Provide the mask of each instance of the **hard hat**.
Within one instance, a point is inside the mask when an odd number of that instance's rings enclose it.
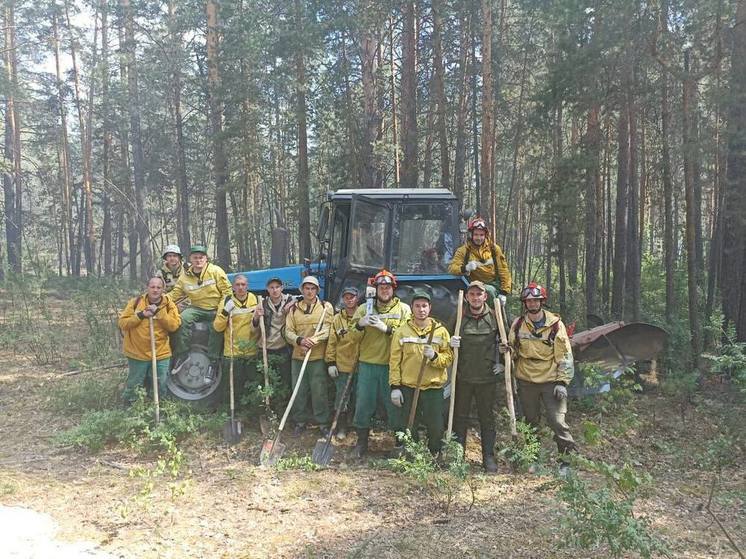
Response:
[[[314,276],[309,276],[311,275],[304,277],[301,283],[301,287],[306,284],[311,284],[315,286],[320,289],[320,285],[318,279]]]
[[[467,231],[471,232],[476,229],[481,229],[487,232],[489,231],[486,222],[483,218],[477,216],[470,219],[467,224]]]
[[[530,282],[522,291],[520,297],[521,301],[525,301],[531,299],[538,299],[543,301],[547,301],[547,291],[544,287],[540,285],[535,282]]]
[[[397,280],[395,276],[390,272],[384,269],[383,269],[375,275],[372,280],[372,284],[375,286],[382,285],[392,285],[395,289],[397,285]]]
[[[181,258],[182,254],[179,246],[175,244],[170,244],[165,247],[161,258],[165,259],[166,255],[170,253],[176,254],[180,256]]]

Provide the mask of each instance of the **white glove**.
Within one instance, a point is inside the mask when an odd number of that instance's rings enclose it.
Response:
[[[365,315],[359,319],[358,324],[359,328],[363,328],[370,325],[373,315],[367,315],[368,314]]]
[[[557,384],[554,388],[553,395],[556,400],[561,401],[567,399],[568,395],[567,388],[561,384]]]
[[[423,353],[426,358],[428,359],[432,359],[435,357],[436,353],[434,349],[431,345],[425,345],[423,349]]]
[[[498,375],[504,372],[504,365],[501,363],[496,363],[493,367],[493,373],[494,375]]]
[[[471,273],[479,267],[479,262],[475,261],[476,260],[472,260],[468,262],[467,262],[465,266],[465,269],[467,273]]]
[[[391,401],[394,406],[398,407],[402,407],[404,402],[403,394],[400,389],[395,389],[391,391]]]
[[[230,299],[225,303],[223,311],[227,313],[231,314],[234,309],[236,305],[232,299]]]
[[[498,299],[503,307],[504,306],[505,306],[507,299],[506,295],[502,294],[498,294]]]
[[[377,315],[371,315],[369,322],[370,326],[374,327],[385,334],[388,330],[388,327],[384,321],[380,319]]]
[[[461,337],[459,336],[452,336],[450,339],[449,344],[451,348],[460,348],[461,346]]]
[[[336,379],[338,376],[338,368],[334,365],[330,365],[327,370],[329,375],[332,379]]]

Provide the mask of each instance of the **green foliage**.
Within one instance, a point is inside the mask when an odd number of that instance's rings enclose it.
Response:
[[[313,462],[312,458],[307,455],[290,454],[289,456],[281,458],[277,463],[276,468],[278,471],[297,470],[308,472],[317,471],[321,469],[321,466]]]
[[[734,326],[730,324],[725,331],[719,330],[722,335],[722,341],[716,348],[716,353],[703,354],[703,358],[707,359],[711,364],[711,372],[723,375],[730,379],[734,384],[740,388],[742,392],[746,392],[746,342],[738,342]]]
[[[265,387],[264,382],[263,360],[260,354],[255,361],[258,382],[253,382],[249,381],[246,385],[240,392],[241,395],[239,399],[241,404],[251,409],[264,409],[264,402],[266,397],[269,396],[271,402],[277,399],[281,400],[289,395],[289,390],[280,377],[278,370],[278,363],[283,359],[275,355],[268,355],[268,371],[269,385]]]
[[[582,428],[582,434],[585,444],[589,446],[595,446],[599,444],[602,439],[602,433],[599,425],[589,420],[583,420],[581,424]]]
[[[499,455],[505,458],[515,470],[526,472],[532,466],[538,465],[545,462],[545,458],[542,453],[542,447],[539,435],[534,427],[522,420],[518,420],[516,426],[518,434],[517,438],[510,441],[504,448],[500,450]]]
[[[740,455],[738,447],[738,439],[730,434],[726,429],[724,432],[719,434],[708,442],[703,458],[703,467],[715,473],[720,474],[724,468],[735,465]]]
[[[105,372],[96,374],[77,377],[70,377],[59,381],[49,392],[49,400],[51,408],[55,411],[73,415],[81,414],[91,411],[98,410],[102,411],[111,409],[117,406],[120,400],[120,386],[121,374],[113,374]]]
[[[619,467],[605,463],[576,458],[573,463],[602,476],[603,485],[596,490],[573,471],[566,478],[559,491],[560,499],[569,507],[562,521],[562,527],[566,537],[565,543],[583,549],[597,550],[603,546],[607,549],[601,552],[606,556],[621,557],[630,552],[638,553],[642,558],[649,558],[659,554],[667,554],[665,543],[652,531],[649,519],[635,515],[633,509],[637,497],[649,488],[652,479],[646,474],[638,474],[629,464]]]

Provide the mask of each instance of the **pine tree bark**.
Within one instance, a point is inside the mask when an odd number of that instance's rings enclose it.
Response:
[[[480,171],[481,181],[478,211],[484,216],[489,214],[492,207],[493,189],[492,173],[493,169],[493,118],[494,114],[493,105],[492,49],[493,22],[492,17],[492,0],[482,0],[482,43],[481,47],[482,63],[482,111],[481,142],[481,166]],[[494,230],[494,221],[492,225]]]
[[[437,133],[439,145],[439,155],[441,172],[440,187],[450,189],[451,185],[450,170],[450,160],[447,130],[447,101],[445,91],[445,73],[443,61],[443,48],[442,44],[443,26],[443,11],[442,0],[432,0],[433,28],[432,34],[433,48],[433,94],[436,105],[436,121],[435,126]]]
[[[597,304],[597,284],[600,260],[599,256],[601,246],[598,240],[599,225],[597,221],[599,201],[598,197],[600,178],[600,123],[599,119],[600,107],[596,102],[588,112],[585,145],[585,156],[588,163],[585,172],[585,199],[585,281],[586,313],[595,315],[598,311]]]
[[[207,53],[210,124],[213,150],[213,171],[215,183],[215,195],[216,255],[218,263],[225,269],[231,269],[231,256],[226,192],[227,172],[223,133],[223,102],[220,89],[221,83],[219,56],[219,6],[217,0],[207,0],[206,5],[207,27],[206,47]]]
[[[629,108],[625,100],[619,116],[618,125],[617,191],[616,196],[616,207],[615,224],[611,313],[616,318],[621,318],[624,314],[625,307],[624,303],[627,247],[627,201],[629,181]]]
[[[403,25],[401,37],[402,43],[401,88],[400,102],[401,110],[401,125],[402,145],[401,182],[402,186],[408,188],[417,188],[419,177],[418,147],[417,110],[417,38],[416,13],[415,2],[409,0],[404,2],[402,10],[403,20]]]
[[[299,251],[298,255],[300,259],[311,257],[309,182],[307,121],[306,92],[306,76],[304,52],[305,48],[302,41],[304,34],[304,12],[301,0],[295,0],[295,11],[297,40],[295,57],[296,67],[296,112],[298,139],[297,184]]]
[[[629,75],[629,81],[630,87],[627,93],[628,100],[629,132],[629,153],[627,209],[627,234],[625,276],[625,287],[626,297],[624,315],[632,321],[640,321],[641,275],[641,266],[639,228],[639,207],[640,191],[638,167],[638,137],[637,130],[638,116],[634,93],[636,82],[634,75]]]
[[[471,35],[470,18],[463,14],[460,19],[459,62],[459,95],[456,116],[454,165],[453,182],[453,191],[463,207],[465,189],[465,174],[467,149],[467,126],[469,102],[469,55]]]
[[[112,218],[110,188],[111,176],[110,159],[112,148],[112,135],[110,122],[112,118],[110,105],[109,92],[110,81],[109,74],[108,25],[109,6],[107,0],[101,0],[99,9],[101,14],[101,66],[100,73],[102,82],[101,103],[102,149],[101,163],[102,169],[102,200],[103,220],[101,232],[101,251],[103,259],[103,274],[108,277],[112,274]]]
[[[372,18],[361,32],[360,41],[361,76],[362,85],[364,120],[362,128],[363,136],[361,143],[360,185],[364,188],[375,188],[377,181],[377,167],[374,152],[374,143],[378,134],[382,119],[379,109],[378,89],[377,80],[380,32],[376,18]]]

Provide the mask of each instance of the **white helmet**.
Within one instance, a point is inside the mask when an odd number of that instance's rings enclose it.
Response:
[[[179,246],[175,244],[171,244],[166,246],[163,252],[162,258],[165,259],[166,255],[170,253],[178,254],[181,258],[182,254]]]
[[[305,277],[304,277],[301,283],[301,287],[305,284],[310,284],[315,286],[320,289],[320,285],[319,282],[317,278],[313,276],[307,276]]]

